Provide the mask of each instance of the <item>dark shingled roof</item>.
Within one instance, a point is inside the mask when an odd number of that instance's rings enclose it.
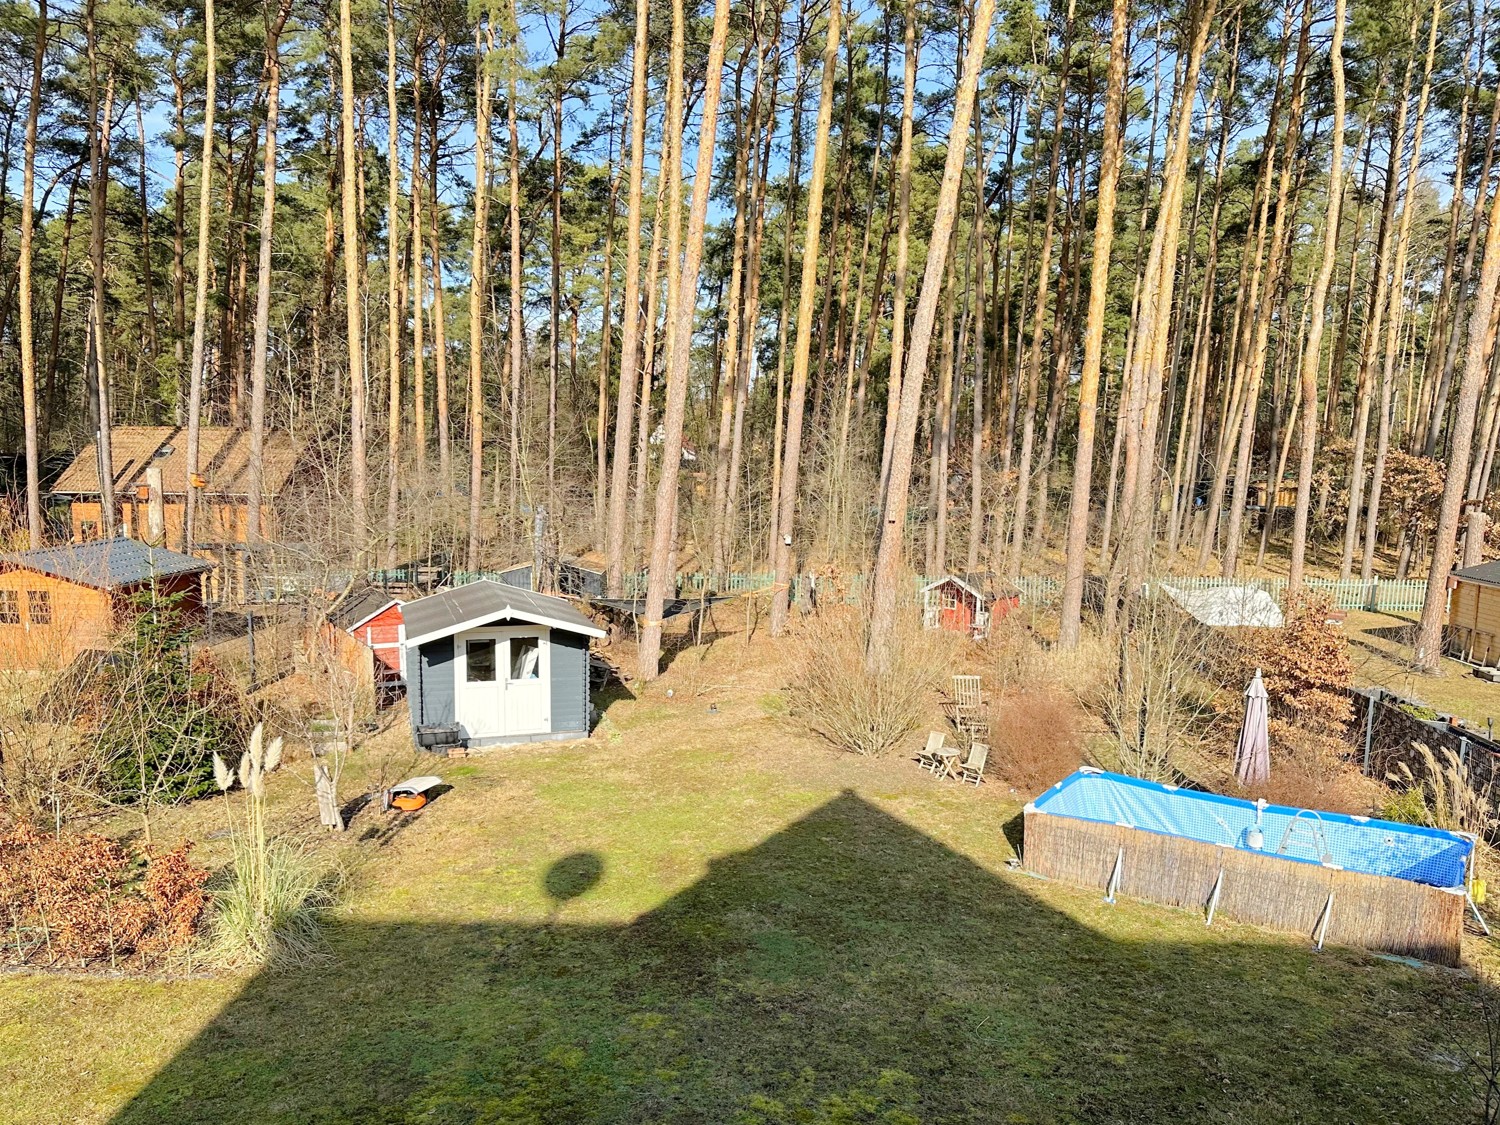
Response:
[[[133,539],[118,538],[0,555],[0,567],[36,570],[68,581],[106,590],[147,584],[153,580],[183,574],[198,573],[212,569],[213,563],[162,548],[154,548]]]
[[[1496,560],[1452,572],[1452,577],[1484,585],[1490,585],[1500,587],[1500,560]]]
[[[508,616],[531,620],[570,632],[600,637],[607,634],[566,600],[525,590],[490,580],[481,580],[411,601],[402,606],[408,641],[444,636]]]
[[[339,627],[349,629],[382,611],[393,602],[397,600],[387,591],[374,586],[361,591],[353,593],[330,614],[330,620]]]

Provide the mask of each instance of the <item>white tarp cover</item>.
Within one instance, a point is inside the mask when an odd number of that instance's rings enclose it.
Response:
[[[1258,587],[1229,585],[1203,589],[1183,589],[1163,582],[1159,588],[1200,623],[1213,627],[1280,627],[1285,623],[1282,610],[1271,595]]]

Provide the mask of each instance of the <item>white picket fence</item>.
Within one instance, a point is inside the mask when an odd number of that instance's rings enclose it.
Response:
[[[1304,579],[1306,590],[1328,596],[1336,608],[1388,611],[1418,611],[1422,606],[1426,590],[1426,578],[1402,580],[1386,579],[1358,580]],[[706,572],[678,576],[678,596],[692,597],[708,591],[735,593],[766,589],[775,583],[771,572],[732,572],[717,580]],[[794,581],[794,600],[841,598],[848,603],[860,604],[866,582],[863,574],[845,575],[837,581],[816,575],[801,575]],[[1147,583],[1148,588],[1164,582],[1184,591],[1208,590],[1228,586],[1262,588],[1280,603],[1287,587],[1285,578],[1233,578],[1190,576],[1162,576]],[[1063,581],[1056,576],[1032,575],[1013,579],[1023,605],[1042,607],[1056,604],[1061,598]],[[645,595],[645,574],[627,574],[626,597]],[[452,579],[458,584],[491,575],[481,572],[473,574],[455,573]],[[928,576],[918,576],[914,579],[917,590],[932,580]]]

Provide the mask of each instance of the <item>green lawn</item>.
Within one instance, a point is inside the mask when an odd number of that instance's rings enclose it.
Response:
[[[1020,806],[997,785],[978,792],[924,776],[909,763],[856,761],[806,742],[779,715],[765,677],[736,677],[733,652],[685,656],[648,698],[615,703],[592,743],[537,752],[509,751],[446,766],[454,788],[392,833],[371,809],[354,818],[350,841],[360,859],[318,965],[248,977],[144,982],[38,975],[0,977],[0,1100],[8,1122],[729,1122],[1455,1122],[1469,1117],[1473,1090],[1458,1061],[1474,987],[1459,974],[1410,968],[1350,951],[1311,952],[1307,942],[1138,903],[1103,904],[1097,894],[1043,882],[1007,868]],[[286,803],[310,803],[296,763],[275,780]],[[181,819],[198,832],[213,820],[201,807]]]
[[[1344,625],[1350,641],[1350,656],[1358,683],[1369,686],[1378,686],[1445,712],[1465,718],[1480,732],[1486,731],[1486,719],[1500,720],[1500,686],[1473,676],[1471,667],[1453,659],[1444,659],[1436,676],[1414,670],[1410,637],[1414,634],[1417,614],[1351,611]]]

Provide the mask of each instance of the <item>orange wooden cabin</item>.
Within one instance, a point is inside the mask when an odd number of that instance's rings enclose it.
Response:
[[[65,667],[82,652],[110,648],[135,596],[154,590],[158,596],[181,596],[180,606],[191,617],[203,612],[202,577],[213,565],[205,561],[124,538],[0,555],[0,670],[53,671]]]
[[[125,536],[185,550],[209,550],[247,542],[250,441],[247,432],[228,427],[201,426],[197,473],[187,471],[187,432],[184,427],[166,426],[151,427],[123,426],[111,430],[112,474],[117,527]],[[72,541],[83,542],[99,538],[104,534],[97,446],[90,442],[54,484],[52,494],[69,502]],[[262,537],[275,541],[280,532],[276,501],[288,486],[301,455],[301,446],[283,433],[266,434],[263,461]],[[198,489],[198,522],[192,547],[182,543],[188,487]]]

